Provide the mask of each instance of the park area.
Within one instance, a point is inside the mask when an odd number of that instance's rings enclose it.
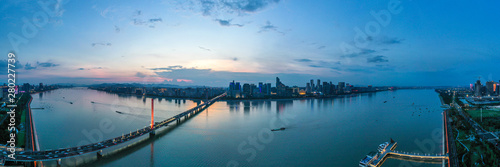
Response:
[[[473,119],[482,126],[485,130],[493,132],[500,131],[500,110],[498,109],[483,109],[481,114],[481,109],[470,109],[465,111],[469,114],[472,119]],[[481,116],[482,114],[482,118],[481,120]]]

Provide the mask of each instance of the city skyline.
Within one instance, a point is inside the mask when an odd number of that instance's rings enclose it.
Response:
[[[140,2],[124,1],[119,4],[93,1],[47,1],[48,8],[57,12],[50,14],[46,24],[35,24],[36,31],[23,32],[24,27],[30,27],[34,20],[43,23],[44,9],[37,3],[6,1],[2,6],[1,17],[4,24],[0,32],[4,37],[0,42],[5,47],[4,54],[14,50],[18,58],[17,73],[19,82],[56,84],[61,83],[80,83],[87,84],[110,83],[160,83],[187,86],[193,85],[225,87],[229,81],[236,80],[247,83],[272,82],[277,76],[289,85],[301,85],[312,78],[337,82],[343,81],[359,85],[430,86],[463,86],[471,84],[474,79],[481,76],[483,83],[497,77],[494,69],[499,62],[498,35],[496,31],[499,27],[493,7],[498,2],[458,3],[454,6],[444,2],[393,1],[365,2],[320,1],[313,3],[294,1],[265,0],[247,1],[192,1],[156,1]],[[365,27],[378,26],[380,31],[376,33],[368,32]],[[383,17],[385,13],[389,12],[390,19]]]

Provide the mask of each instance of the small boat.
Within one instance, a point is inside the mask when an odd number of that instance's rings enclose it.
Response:
[[[281,128],[277,129],[273,129],[270,131],[281,131],[286,129],[283,127]]]
[[[68,102],[71,104],[73,104],[73,102]]]
[[[387,101],[382,102],[385,103],[387,103]]]
[[[93,101],[91,101],[91,103],[96,103]]]
[[[120,114],[123,114],[123,112],[118,111],[114,111]]]

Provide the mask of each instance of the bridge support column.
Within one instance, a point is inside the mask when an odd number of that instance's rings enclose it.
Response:
[[[103,155],[102,154],[102,150],[101,150],[97,152],[97,158],[98,160],[102,159]]]
[[[56,162],[57,167],[61,167],[62,166],[61,159],[58,159]]]
[[[150,138],[154,137],[155,135],[155,131],[154,130],[149,133]]]

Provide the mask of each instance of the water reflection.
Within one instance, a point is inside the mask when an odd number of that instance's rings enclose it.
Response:
[[[293,104],[293,100],[280,100],[276,101],[276,107],[277,113],[282,113],[285,109],[287,107],[291,107]]]

